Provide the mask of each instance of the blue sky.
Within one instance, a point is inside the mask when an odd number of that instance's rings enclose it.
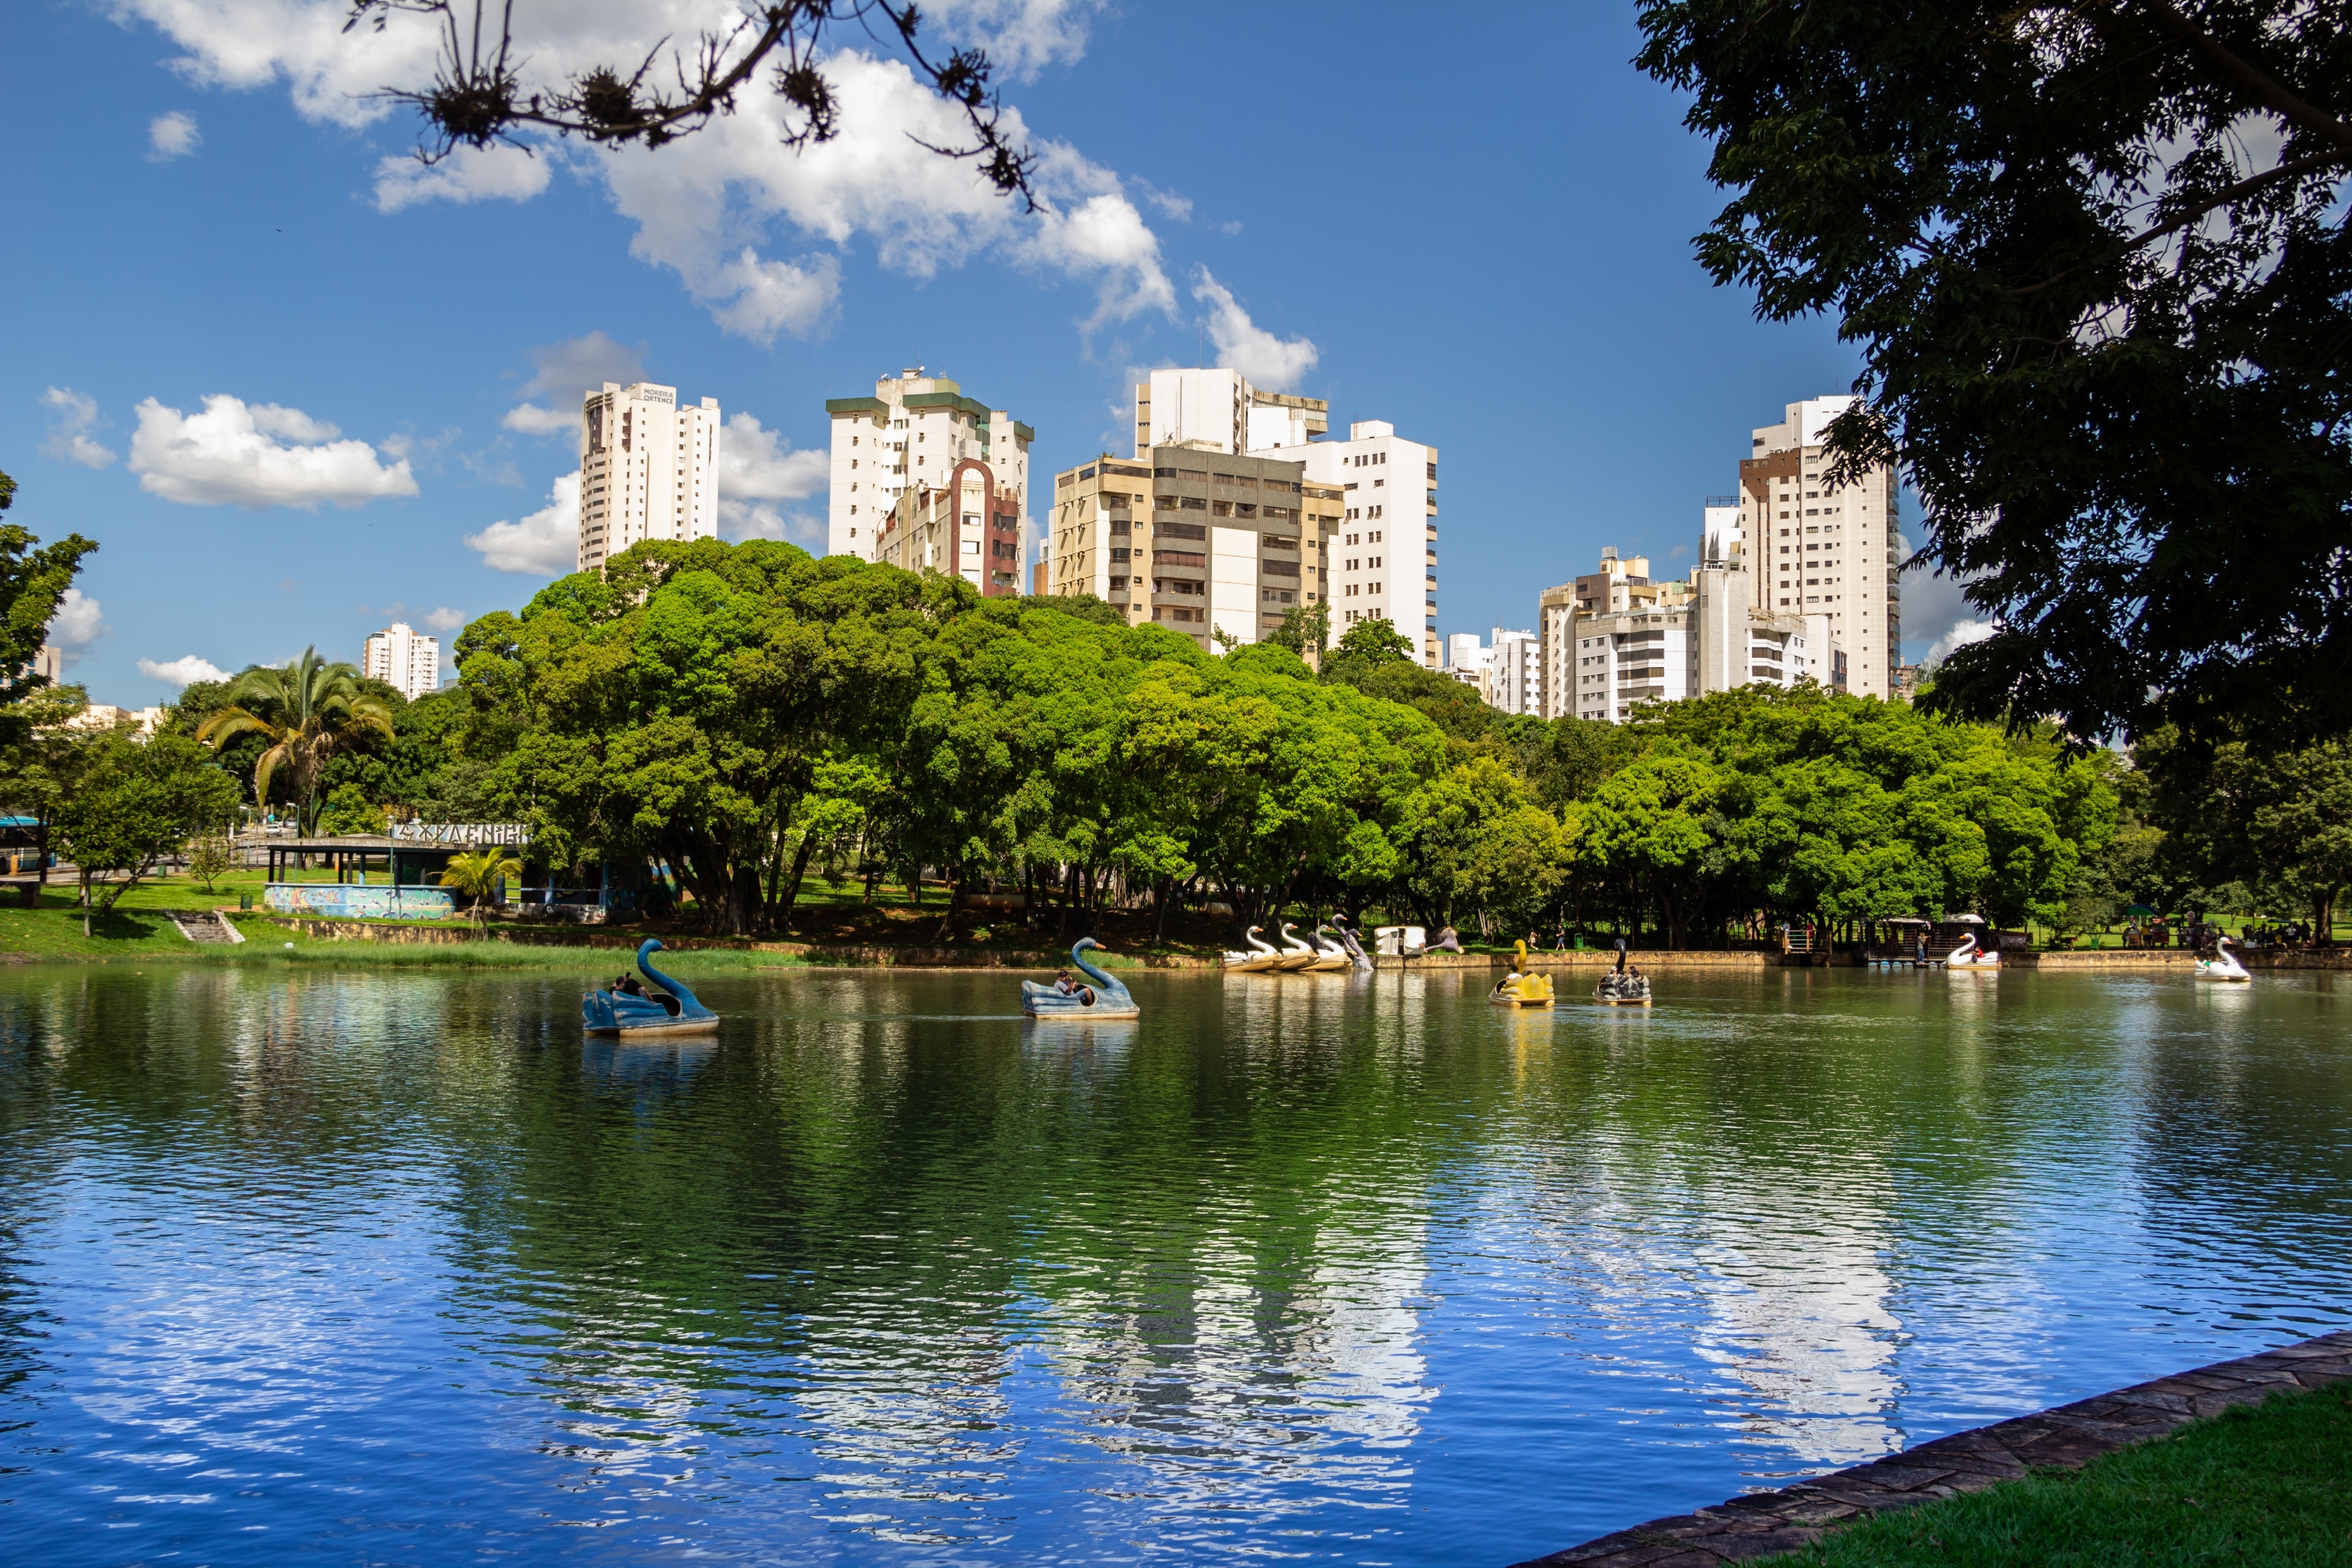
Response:
[[[1745,294],[1711,287],[1688,246],[1719,205],[1675,98],[1630,68],[1638,42],[1630,6],[1089,5],[1076,0],[965,0],[937,9],[943,27],[988,41],[1014,69],[1005,94],[1045,160],[1054,215],[1034,219],[911,145],[931,113],[890,64],[843,58],[844,138],[818,159],[794,159],[752,114],[659,153],[615,161],[562,147],[424,174],[405,163],[415,122],[361,92],[413,75],[420,44],[341,35],[341,0],[44,0],[11,10],[5,298],[0,319],[0,463],[22,486],[12,521],[100,541],[58,635],[97,700],[165,701],[194,662],[230,670],[316,646],[344,658],[393,615],[440,628],[524,601],[545,581],[574,454],[569,417],[583,375],[635,369],[719,403],[730,420],[728,531],[813,540],[822,510],[823,399],[868,392],[877,374],[920,362],[1034,427],[1034,474],[1131,444],[1125,411],[1139,366],[1238,362],[1271,384],[1331,400],[1334,424],[1377,417],[1442,448],[1440,632],[1532,626],[1536,595],[1615,545],[1681,575],[1706,495],[1731,491],[1749,431],[1797,398],[1845,389],[1855,363],[1829,322],[1759,324]],[[606,30],[715,0],[523,0],[519,24],[543,61],[591,58]],[[1906,649],[1916,656],[1959,614],[1949,592],[1906,579]]]

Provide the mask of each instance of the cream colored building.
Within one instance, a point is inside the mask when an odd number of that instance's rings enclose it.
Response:
[[[717,399],[705,397],[698,405],[680,407],[675,387],[640,382],[627,386],[609,383],[584,396],[581,438],[578,569],[600,569],[605,561],[646,540],[687,540],[717,537],[720,415]]]
[[[990,598],[1020,595],[1022,543],[1021,498],[1012,486],[998,479],[988,463],[969,457],[938,478],[940,482],[921,481],[901,492],[867,558],[913,572],[933,572],[963,578]]]
[[[1327,576],[1326,530],[1339,526],[1339,493],[1303,483],[1300,464],[1218,450],[1203,440],[1152,449],[1146,460],[1128,461],[1107,455],[1055,476],[1055,503],[1049,513],[1042,591],[1060,596],[1091,595],[1123,610],[1131,625],[1152,621],[1186,635],[1213,652],[1219,632],[1238,645],[1261,641],[1291,610],[1320,603]]]
[[[392,686],[411,701],[439,689],[439,645],[436,637],[417,635],[408,624],[397,622],[364,639],[362,674]]]
[[[902,494],[944,488],[963,463],[978,462],[988,468],[990,494],[1012,491],[1016,529],[1025,531],[1028,496],[1026,462],[1034,432],[1007,413],[964,395],[958,382],[917,367],[877,379],[873,396],[825,400],[832,428],[827,552],[877,560],[877,546]],[[1017,554],[1006,574],[1017,593],[1020,562]]]
[[[1783,423],[1753,430],[1751,455],[1741,462],[1737,537],[1723,540],[1727,561],[1734,544],[1755,577],[1759,605],[1774,612],[1821,616],[1848,658],[1848,687],[1856,694],[1886,699],[1891,695],[1901,636],[1897,481],[1892,468],[1874,468],[1854,483],[1838,488],[1826,479],[1831,464],[1822,443],[1829,423],[1853,405],[1852,396],[1826,396],[1788,405]]]
[[[1136,388],[1136,455],[1139,459],[1157,447],[1198,442],[1213,450],[1243,455],[1279,447],[1303,446],[1326,435],[1328,427],[1328,404],[1323,400],[1260,391],[1237,371],[1224,368],[1158,369]]]
[[[37,652],[30,673],[53,684],[61,683],[63,672],[63,651],[52,644],[45,643]]]
[[[1604,547],[1596,570],[1539,595],[1538,621],[1538,714],[1551,719],[1578,712],[1577,694],[1591,692],[1591,667],[1578,663],[1576,625],[1580,616],[1648,612],[1685,603],[1690,584],[1675,581],[1653,582],[1647,556],[1620,557],[1615,546]]]

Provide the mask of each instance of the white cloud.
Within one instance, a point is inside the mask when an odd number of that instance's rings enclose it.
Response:
[[[380,159],[376,170],[375,204],[380,212],[392,213],[420,203],[442,199],[461,205],[484,200],[526,201],[541,194],[550,184],[551,155],[537,155],[532,148],[495,143],[483,149],[461,145],[442,160],[428,166],[413,154]]]
[[[201,143],[202,138],[194,118],[187,112],[173,110],[156,117],[150,122],[151,161],[163,162],[192,154]]]
[[[784,514],[772,506],[722,500],[720,504],[720,532],[728,540],[738,542],[753,538],[813,543],[823,531],[817,520],[802,513]]]
[[[537,436],[554,436],[576,433],[580,428],[583,416],[577,412],[546,408],[526,401],[509,410],[501,419],[502,427],[524,434]]]
[[[228,679],[229,672],[195,655],[190,654],[173,660],[159,661],[142,657],[135,663],[141,674],[163,682],[177,690],[197,681],[221,681]]]
[[[93,438],[90,432],[102,424],[94,399],[68,388],[48,387],[40,401],[59,412],[43,447],[51,456],[93,468],[103,468],[116,460],[117,454]]]
[[[193,504],[235,504],[254,508],[279,505],[314,510],[324,502],[351,508],[376,499],[418,493],[406,459],[383,466],[373,446],[356,439],[341,439],[338,428],[295,409],[273,405],[249,405],[232,395],[220,394],[206,396],[203,412],[191,417],[150,397],[139,405],[139,425],[131,438],[130,468],[141,475],[142,488],[164,499]]]
[[[446,633],[462,629],[467,619],[462,611],[446,607],[437,607],[421,616],[422,624],[429,630]]]
[[[103,621],[100,601],[71,586],[64,591],[58,609],[48,626],[46,641],[61,650],[64,664],[70,666],[79,662],[82,651],[111,630]]]
[[[463,542],[481,554],[484,564],[494,570],[551,578],[571,574],[578,561],[578,510],[580,478],[578,471],[556,479],[551,489],[548,506],[515,522],[501,520],[477,534],[467,535]]]
[[[1293,388],[1319,358],[1319,350],[1305,337],[1284,341],[1256,326],[1234,296],[1203,268],[1197,271],[1192,297],[1211,305],[1204,324],[1217,351],[1217,363],[1238,370],[1252,382],[1269,390]]]
[[[834,141],[795,152],[783,144],[780,103],[771,93],[748,96],[737,113],[657,152],[630,148],[604,156],[605,180],[616,208],[638,225],[632,253],[676,272],[725,329],[763,342],[782,331],[804,336],[821,329],[839,296],[838,261],[829,254],[803,254],[787,262],[762,258],[758,243],[775,218],[833,246],[868,238],[883,266],[925,279],[982,253],[999,256],[1020,267],[1093,283],[1098,293],[1096,321],[1173,305],[1173,291],[1161,268],[1158,243],[1112,174],[1061,143],[1041,143],[1035,183],[1046,210],[1034,215],[993,191],[969,163],[943,158],[919,145],[961,146],[969,136],[961,110],[937,99],[902,62],[843,52],[824,62],[839,101],[841,132]],[[1003,127],[1017,142],[1027,136],[1017,111],[1005,110]]]
[[[1952,626],[1930,647],[1923,661],[1927,666],[1937,663],[1958,649],[1990,638],[2001,629],[1997,622],[1973,619],[1962,619]]]
[[[1039,157],[1034,181],[1044,212],[997,194],[970,161],[946,159],[919,144],[965,146],[971,136],[962,110],[941,100],[901,61],[845,48],[824,58],[840,113],[836,138],[797,152],[783,143],[784,106],[765,83],[743,92],[733,113],[660,150],[499,149],[425,169],[406,159],[379,165],[377,202],[387,212],[425,200],[525,199],[546,187],[553,156],[601,172],[615,206],[637,226],[632,253],[675,272],[724,330],[760,342],[821,331],[840,298],[839,258],[820,251],[779,258],[764,254],[775,221],[834,247],[868,239],[885,267],[921,279],[983,254],[1097,290],[1089,326],[1149,310],[1174,312],[1174,291],[1162,269],[1159,245],[1117,177],[1061,142],[1033,142],[1018,110],[1005,109],[1001,128]],[[433,79],[436,44],[431,18],[394,7],[381,34],[365,26],[345,34],[349,0],[110,0],[116,16],[147,20],[186,51],[173,66],[196,84],[245,89],[282,81],[307,118],[350,128],[373,123],[394,110],[379,90],[387,83],[418,87]],[[740,24],[739,0],[575,0],[528,10],[515,45],[535,87],[597,65],[636,62],[659,37],[680,42]],[[955,39],[983,43],[1010,79],[1082,55],[1095,0],[950,0],[931,13],[933,48]]]
[[[798,500],[825,487],[829,477],[829,455],[822,449],[791,450],[777,431],[766,430],[749,411],[739,411],[727,422],[719,444],[718,484],[721,499],[762,500]]]
[[[727,422],[720,440],[718,478],[720,531],[730,540],[759,538],[814,541],[821,531],[814,521],[798,513],[788,516],[761,502],[804,499],[827,486],[830,457],[822,449],[792,450],[776,431],[764,429],[753,414],[740,411]]]
[[[525,401],[509,410],[500,422],[505,428],[534,436],[576,435],[580,426],[580,403],[585,392],[610,383],[625,385],[646,379],[644,343],[631,349],[598,329],[582,336],[536,347],[530,352],[535,373],[523,390]],[[530,400],[544,395],[555,405],[546,408]]]

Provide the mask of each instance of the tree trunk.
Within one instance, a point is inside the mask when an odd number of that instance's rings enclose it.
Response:
[[[792,917],[814,845],[814,835],[804,833],[799,848],[796,853],[788,881],[783,890],[778,916],[779,929],[790,929]]]
[[[82,913],[82,933],[86,940],[91,935],[90,889],[90,874],[87,867],[79,868],[79,899]]]

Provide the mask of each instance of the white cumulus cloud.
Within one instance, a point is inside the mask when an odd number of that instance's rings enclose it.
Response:
[[[494,570],[550,578],[571,574],[577,565],[580,475],[577,471],[554,480],[546,508],[524,516],[520,522],[501,520],[478,533],[466,536],[464,542],[481,555],[484,564]]]
[[[193,653],[173,660],[160,661],[142,657],[135,663],[141,674],[163,682],[177,690],[197,681],[220,681],[227,679],[230,673]]]
[[[646,379],[644,342],[633,349],[617,342],[600,329],[586,334],[534,348],[530,353],[535,373],[522,389],[525,400],[509,411],[500,423],[508,429],[536,436],[578,435],[582,398],[587,392],[609,383],[626,385]],[[544,397],[552,406],[542,406],[531,400]]]
[[[337,427],[288,406],[247,403],[232,395],[208,395],[202,413],[190,416],[151,397],[139,404],[139,425],[131,438],[130,468],[141,475],[142,488],[164,499],[193,504],[236,504],[250,508],[285,506],[314,510],[321,504],[352,507],[381,498],[416,495],[418,489],[405,458],[389,466],[379,463],[376,449],[364,441],[341,438]]]
[[[1293,388],[1319,358],[1318,347],[1305,337],[1283,340],[1256,326],[1231,292],[1202,268],[1197,271],[1192,297],[1210,305],[1204,324],[1217,351],[1217,363],[1240,371],[1249,381],[1270,390]]]
[[[764,429],[754,415],[740,410],[728,420],[719,442],[718,485],[721,499],[757,500],[799,500],[825,487],[829,475],[829,454],[819,449],[793,450],[777,431]]]
[[[201,135],[194,118],[186,112],[174,110],[157,116],[150,123],[151,161],[163,162],[192,154],[201,143]]]
[[[982,255],[1096,290],[1089,327],[1145,310],[1175,311],[1158,243],[1118,176],[1061,142],[1034,140],[1016,108],[1004,110],[1002,130],[1038,156],[1034,183],[1043,211],[997,194],[971,162],[945,158],[918,143],[961,148],[971,141],[965,114],[919,80],[904,61],[841,47],[823,58],[839,111],[835,138],[797,152],[784,144],[784,107],[764,82],[741,92],[734,112],[660,150],[497,149],[425,167],[407,158],[378,165],[377,205],[388,212],[427,200],[528,199],[545,188],[554,157],[603,178],[614,205],[636,226],[632,253],[676,274],[725,331],[759,342],[822,331],[839,303],[840,261],[828,248],[868,242],[886,267],[921,279]],[[433,79],[437,43],[431,16],[393,7],[380,34],[368,26],[345,33],[349,0],[110,0],[117,16],[145,19],[185,51],[173,64],[192,83],[238,89],[282,82],[305,117],[347,128],[371,124],[394,110],[379,91],[387,84],[421,88]],[[676,46],[740,25],[740,0],[575,0],[519,10],[515,56],[529,74],[525,90],[600,66],[631,67],[662,38]],[[979,42],[1010,79],[1081,56],[1097,0],[951,0],[927,10],[930,45]],[[866,41],[845,29],[836,43]],[[803,241],[779,240],[778,226]]]
[[[816,520],[800,512],[785,513],[770,505],[722,500],[720,504],[720,533],[731,542],[763,539],[811,543],[818,538],[823,529]]]
[[[1937,663],[1958,649],[1990,638],[2001,629],[1996,621],[1962,619],[1952,626],[1930,647],[1923,662],[1929,665]]]
[[[111,630],[104,622],[100,602],[75,587],[66,589],[47,628],[46,640],[62,652],[64,663],[68,666],[79,662],[82,651]]]
[[[467,619],[462,611],[447,607],[437,607],[421,616],[422,624],[429,630],[439,632],[452,632],[461,629]]]
[[[97,441],[90,433],[102,423],[94,399],[68,388],[49,387],[45,391],[41,402],[58,412],[43,448],[50,455],[93,468],[103,468],[116,460],[117,453]]]
[[[550,184],[551,153],[542,154],[530,148],[507,143],[480,148],[459,146],[446,158],[428,165],[413,155],[383,158],[377,164],[374,202],[379,211],[391,213],[427,201],[445,200],[461,204],[485,200],[526,201],[542,193]]]

